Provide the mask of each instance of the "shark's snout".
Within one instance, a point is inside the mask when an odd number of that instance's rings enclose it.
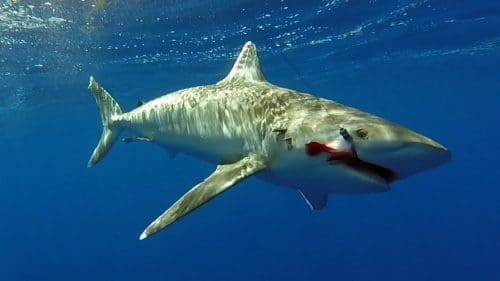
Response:
[[[359,158],[391,170],[395,173],[397,179],[401,179],[412,175],[438,166],[446,162],[451,158],[451,154],[447,148],[441,144],[429,138],[408,129],[397,126],[392,131],[388,132],[381,136],[372,135],[372,138],[364,140],[356,140],[356,148]]]

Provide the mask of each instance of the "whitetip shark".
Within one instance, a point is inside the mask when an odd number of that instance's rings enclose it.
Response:
[[[378,117],[332,101],[271,84],[265,79],[260,67],[255,45],[251,42],[246,42],[229,74],[223,79],[215,84],[184,89],[163,96],[148,102],[139,102],[138,107],[126,113],[106,90],[91,77],[89,87],[96,100],[102,121],[103,133],[88,163],[89,168],[102,160],[122,132],[127,131],[132,135],[122,140],[129,143],[138,140],[159,144],[171,152],[182,152],[214,163],[218,165],[213,173],[185,194],[148,226],[140,236],[141,240],[163,229],[241,181],[253,175],[273,184],[298,189],[313,210],[319,210],[325,207],[330,193],[351,194],[386,192],[393,182],[446,162],[450,157],[449,151],[442,145],[426,137],[406,128]]]

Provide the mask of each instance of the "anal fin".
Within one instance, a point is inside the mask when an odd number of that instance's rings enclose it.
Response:
[[[312,210],[320,210],[327,206],[328,200],[328,194],[329,193],[312,190],[303,190],[301,189],[300,191],[302,195]]]
[[[141,235],[140,238],[142,240],[163,229],[194,210],[230,188],[239,182],[252,175],[266,168],[266,162],[258,155],[252,154],[236,162],[230,164],[218,165],[216,170],[202,182],[197,185],[190,190],[161,215],[148,226]]]

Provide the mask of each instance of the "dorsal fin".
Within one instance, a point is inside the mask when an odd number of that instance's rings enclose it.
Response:
[[[238,57],[229,74],[222,80],[217,83],[218,84],[229,83],[239,81],[250,81],[261,82],[266,81],[260,67],[259,61],[255,44],[249,40],[243,47]]]

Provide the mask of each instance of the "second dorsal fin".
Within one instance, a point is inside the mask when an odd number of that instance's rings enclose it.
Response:
[[[256,47],[254,43],[249,40],[243,47],[237,59],[230,72],[224,79],[217,83],[218,84],[228,83],[240,81],[247,81],[264,82],[265,80],[264,76],[261,70],[257,53]]]

